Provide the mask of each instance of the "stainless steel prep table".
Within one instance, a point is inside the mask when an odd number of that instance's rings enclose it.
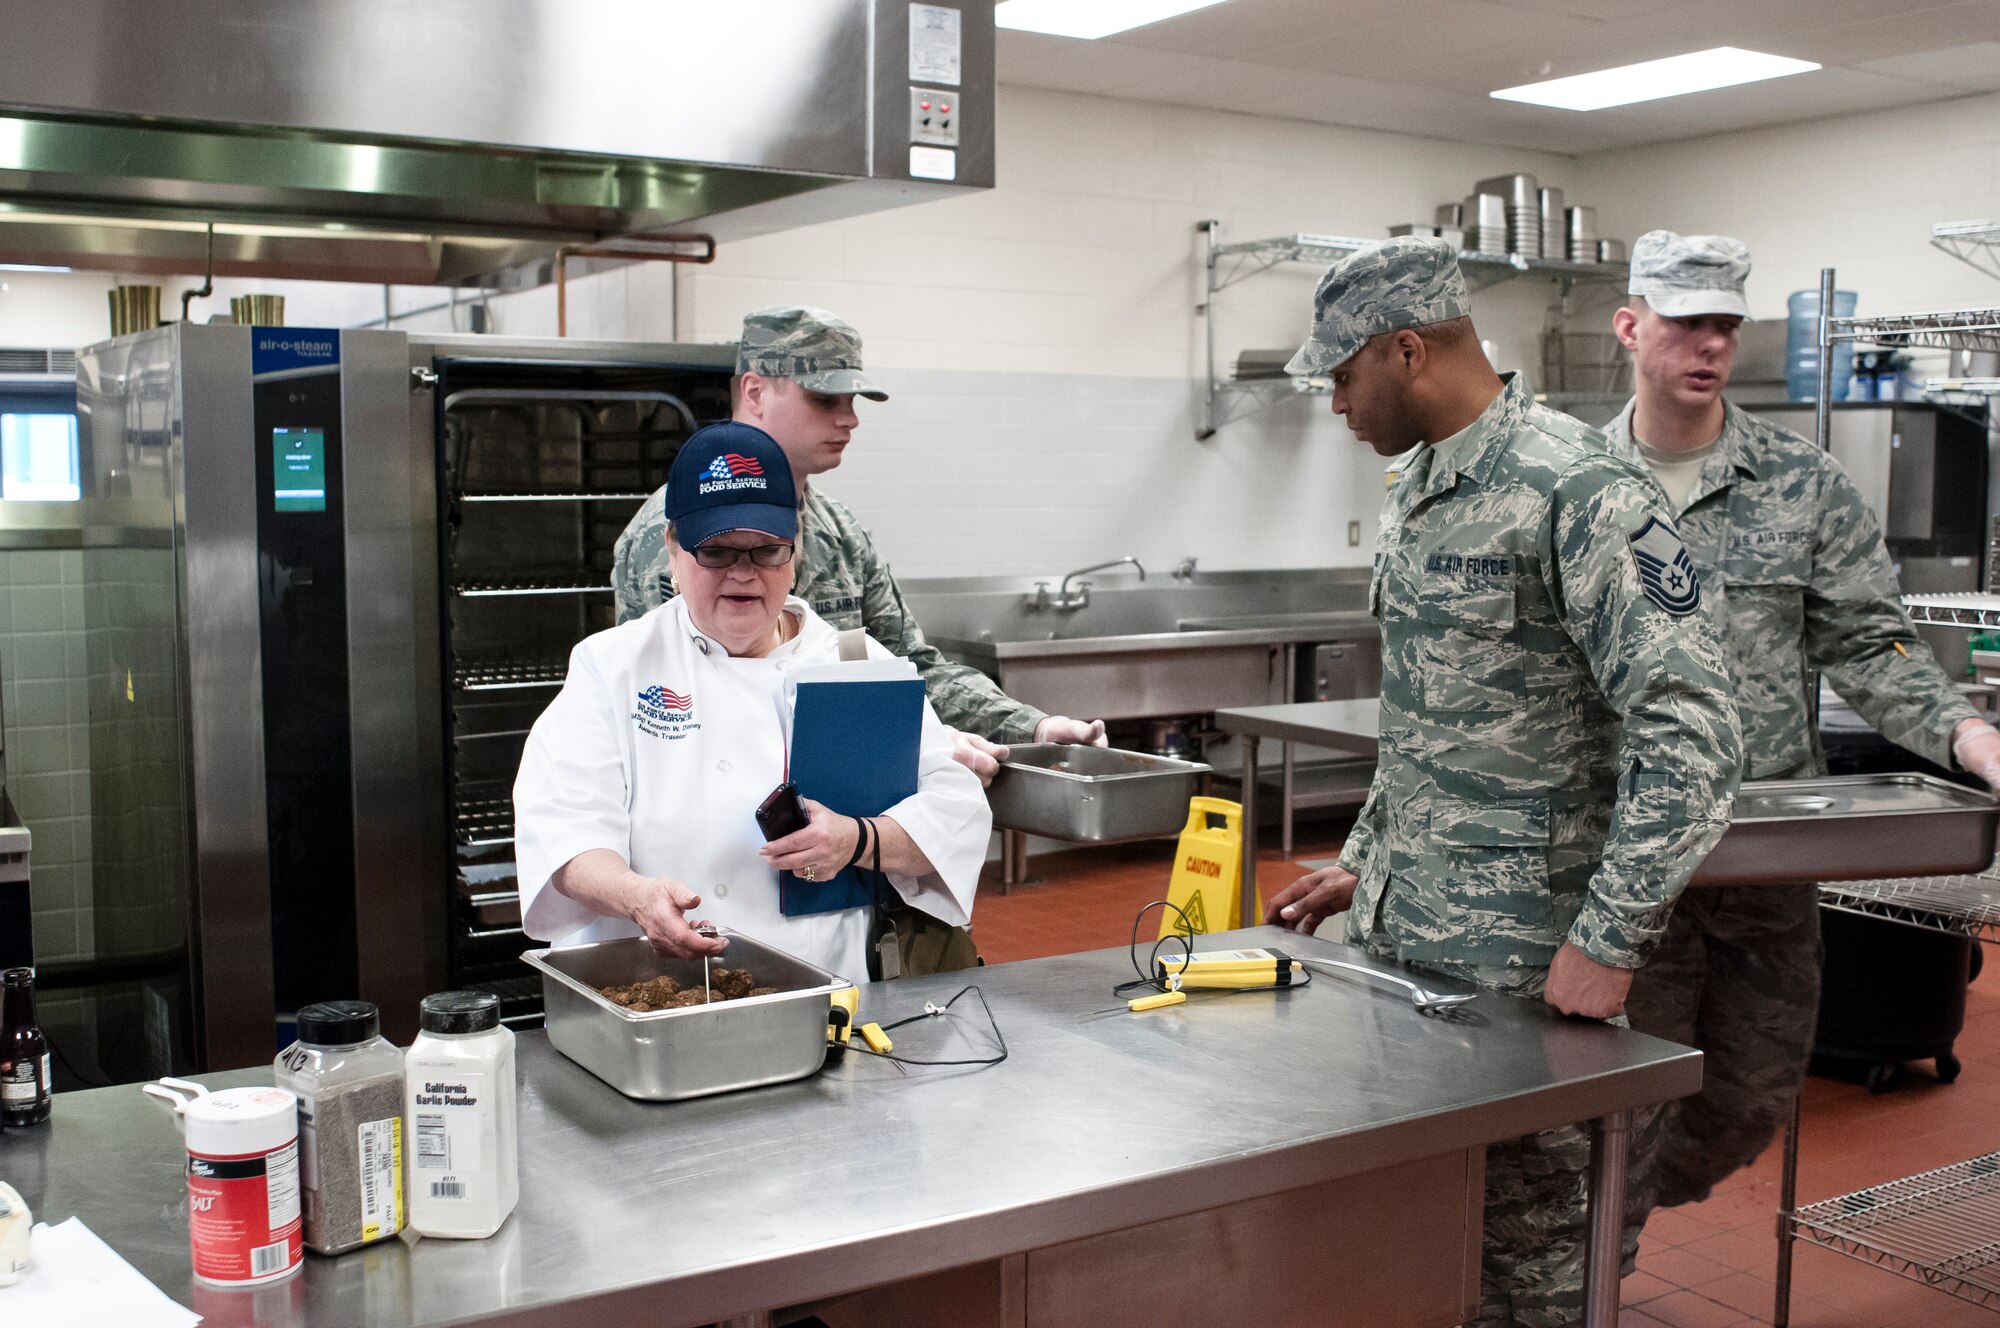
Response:
[[[1241,737],[1243,830],[1242,863],[1240,875],[1241,920],[1258,921],[1256,873],[1257,832],[1256,771],[1260,739],[1271,738],[1292,745],[1302,745],[1373,757],[1379,753],[1380,698],[1355,700],[1291,703],[1220,710],[1214,715],[1217,730]],[[1290,815],[1289,750],[1285,791],[1286,815]]]
[[[977,981],[1005,1032],[1012,1058],[990,1070],[909,1069],[852,1054],[813,1079],[672,1105],[631,1102],[557,1054],[538,1032],[521,1036],[521,1204],[491,1241],[392,1243],[328,1260],[311,1256],[298,1278],[254,1292],[209,1290],[191,1284],[180,1148],[170,1119],[130,1085],[60,1096],[50,1126],[0,1134],[0,1175],[20,1188],[40,1220],[78,1215],[155,1283],[217,1324],[265,1323],[380,1328],[463,1323],[693,1325],[920,1279],[922,1323],[1114,1324],[1249,1317],[1299,1322],[1290,1294],[1347,1295],[1342,1323],[1451,1324],[1475,1292],[1483,1145],[1565,1122],[1604,1121],[1614,1161],[1626,1113],[1698,1087],[1699,1054],[1625,1029],[1561,1018],[1536,1003],[1486,996],[1461,1021],[1426,1017],[1375,985],[1322,976],[1292,993],[1207,997],[1134,1016],[1108,990],[1132,972],[1122,947],[862,988],[862,1017],[888,1021]],[[1609,1280],[1592,1323],[1616,1321],[1619,1198],[1598,1189]],[[1360,959],[1345,947],[1260,927],[1208,939],[1204,947],[1262,944]],[[927,1024],[897,1031],[898,1051],[921,1057],[935,1044]],[[268,1082],[268,1069],[206,1077],[211,1084]],[[1622,1189],[1622,1165],[1593,1171],[1593,1185]],[[873,1322],[899,1321],[877,1300]]]

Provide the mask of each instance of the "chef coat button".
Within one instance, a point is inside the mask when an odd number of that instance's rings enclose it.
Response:
[[[713,897],[720,898],[727,898],[729,891],[729,886],[725,883],[717,883],[712,890]]]
[[[730,771],[732,767],[730,761],[723,759],[717,762],[717,769],[722,772],[726,773]]]

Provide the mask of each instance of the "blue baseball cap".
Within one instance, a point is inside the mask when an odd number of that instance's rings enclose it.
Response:
[[[798,522],[798,497],[789,461],[775,440],[761,429],[732,420],[700,429],[683,444],[670,469],[666,506],[680,546],[691,550],[722,533],[735,530],[751,530],[795,541]]]

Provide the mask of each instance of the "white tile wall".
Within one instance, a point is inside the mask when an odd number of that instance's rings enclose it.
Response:
[[[33,832],[30,885],[36,959],[43,962],[88,957],[94,946],[89,778],[88,679],[81,662],[83,645],[82,553],[74,551],[16,551],[0,552],[0,663],[0,715],[4,715],[7,788],[18,813]]]

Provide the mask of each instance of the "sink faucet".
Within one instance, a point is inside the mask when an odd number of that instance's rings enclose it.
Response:
[[[1195,577],[1197,560],[1193,555],[1183,558],[1170,575],[1175,581],[1190,581]]]
[[[1048,594],[1046,582],[1037,582],[1036,592],[1029,599],[1035,609],[1054,609],[1062,611],[1074,611],[1086,607],[1090,601],[1088,581],[1080,582],[1074,594],[1069,589],[1071,581],[1086,574],[1128,564],[1135,569],[1141,582],[1146,578],[1145,569],[1136,556],[1123,557],[1092,565],[1068,573],[1063,579],[1056,595],[1052,597]]]

